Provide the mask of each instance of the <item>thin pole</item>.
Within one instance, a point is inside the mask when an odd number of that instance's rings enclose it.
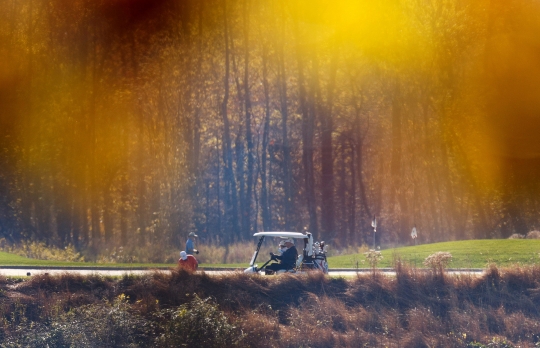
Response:
[[[371,224],[374,229],[373,234],[373,250],[376,250],[376,233],[377,223],[375,215],[372,221],[372,224]]]

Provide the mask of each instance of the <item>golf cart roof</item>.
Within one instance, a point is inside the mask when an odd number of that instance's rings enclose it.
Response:
[[[295,238],[305,238],[309,237],[305,234],[297,232],[257,232],[252,236],[259,237],[261,236],[272,237]]]

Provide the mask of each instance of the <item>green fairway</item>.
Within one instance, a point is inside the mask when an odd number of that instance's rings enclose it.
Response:
[[[391,249],[381,250],[383,257],[379,264],[380,268],[388,267],[392,267],[392,262],[394,258],[399,256],[401,260],[411,265],[418,267],[424,267],[423,262],[426,257],[436,252],[450,252],[453,256],[452,261],[448,267],[451,268],[484,268],[487,264],[491,262],[501,267],[509,266],[515,264],[531,264],[540,263],[540,240],[524,239],[505,239],[493,240],[470,240],[429,244]],[[365,268],[370,267],[363,254],[353,254],[331,257],[328,260],[330,268],[354,268],[356,267]]]
[[[395,257],[400,257],[402,261],[414,266],[422,268],[424,259],[431,254],[439,251],[450,252],[453,258],[448,268],[484,268],[490,262],[502,267],[518,264],[531,264],[540,263],[540,240],[522,239],[516,239],[506,240],[472,240],[429,244],[391,249],[381,250],[383,257],[378,266],[384,268],[392,267],[392,263]],[[0,252],[0,267],[5,266],[30,266],[53,267],[63,266],[70,267],[105,267],[138,268],[176,267],[176,264],[145,264],[141,263],[125,264],[107,264],[87,262],[81,263],[31,259],[8,253]],[[328,257],[329,268],[368,268],[369,266],[363,254],[350,254],[338,256]],[[243,268],[248,267],[248,260],[246,263],[234,264],[200,264],[200,267],[234,267]],[[267,260],[262,260],[257,264],[261,265]]]

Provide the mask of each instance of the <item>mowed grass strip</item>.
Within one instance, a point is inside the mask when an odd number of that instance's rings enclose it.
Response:
[[[50,260],[43,260],[28,258],[14,254],[5,252],[0,252],[0,268],[3,266],[13,266],[60,267],[74,267],[103,268],[107,267],[130,268],[161,268],[165,267],[174,268],[178,265],[175,263],[166,264],[158,263],[160,264],[152,263],[104,263],[82,262],[70,262]],[[200,264],[199,267],[243,268],[248,268],[249,262],[244,263],[230,264]]]
[[[500,267],[505,267],[517,264],[540,264],[540,240],[525,239],[473,240],[437,243],[381,250],[383,257],[378,266],[380,268],[388,268],[392,267],[393,260],[397,257],[410,265],[421,268],[425,267],[422,263],[426,257],[438,251],[451,252],[453,259],[448,268],[485,268],[489,263],[493,263]],[[172,264],[154,264],[134,263],[130,264],[112,263],[107,264],[88,262],[68,262],[32,259],[0,251],[0,267],[5,266],[31,266],[52,267],[56,266],[75,267],[87,267],[98,268],[102,267],[139,268],[176,267],[176,263]],[[369,266],[363,254],[350,254],[338,256],[328,257],[329,268],[368,268]],[[224,264],[200,264],[199,267],[220,267],[243,268],[248,267],[249,259],[246,263]],[[260,255],[260,259],[257,263],[261,266],[266,261],[266,257]]]
[[[426,257],[436,252],[450,252],[453,257],[448,268],[485,268],[489,263],[493,263],[500,267],[505,267],[517,264],[540,264],[540,240],[532,239],[491,239],[489,240],[472,240],[436,243],[382,250],[383,259],[379,263],[378,267],[383,268],[392,267],[393,260],[398,257],[404,262],[420,268],[426,267],[422,263]],[[332,257],[328,258],[329,268],[368,268],[369,266],[363,254],[352,254]]]
[[[146,268],[169,267],[176,267],[176,264],[164,264],[124,263],[104,263],[82,262],[69,262],[50,260],[41,260],[28,258],[14,254],[4,252],[0,252],[0,268],[3,266],[29,266],[52,267],[87,267],[92,268],[107,267],[130,268]]]

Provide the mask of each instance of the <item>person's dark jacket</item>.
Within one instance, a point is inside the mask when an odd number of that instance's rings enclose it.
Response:
[[[297,250],[295,246],[292,246],[292,247],[288,249],[281,255],[274,255],[274,259],[280,260],[280,264],[287,269],[293,268],[296,266],[296,262],[298,255],[298,254]]]

